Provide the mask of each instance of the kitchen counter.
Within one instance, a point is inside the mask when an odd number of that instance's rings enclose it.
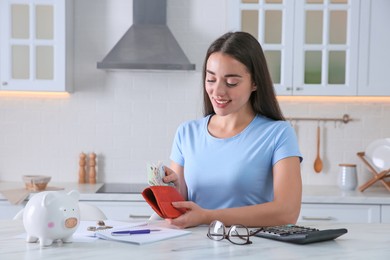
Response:
[[[302,222],[307,221],[317,221],[321,219],[331,222],[347,223],[390,223],[390,193],[383,187],[372,187],[363,192],[356,191],[348,192],[343,192],[336,186],[304,186],[303,191],[301,212],[298,221]],[[108,218],[113,219],[124,220],[140,218],[149,218],[153,213],[152,209],[144,200],[138,189],[138,193],[123,193],[124,189],[117,191],[122,193],[96,193],[104,184],[53,183],[49,183],[49,187],[62,187],[65,191],[76,190],[80,191],[80,201],[87,202],[98,207],[105,213]],[[27,202],[27,199],[16,205],[12,204],[5,198],[1,192],[2,190],[17,189],[24,189],[23,184],[15,182],[0,182],[0,219],[11,219],[22,209]]]
[[[55,187],[62,188],[66,191],[74,190],[78,190],[80,193],[80,200],[83,201],[145,201],[140,193],[136,194],[132,193],[96,193],[103,185],[103,183],[91,184],[83,184],[62,182],[58,183],[54,182],[50,182],[48,187]],[[2,190],[20,189],[24,189],[23,183],[19,182],[0,182],[0,200],[7,200],[1,193]],[[35,193],[31,193],[29,197],[30,197]]]
[[[321,223],[315,226],[320,229],[337,228],[343,227],[348,229],[348,233],[332,241],[303,245],[295,245],[251,236],[252,245],[234,245],[227,241],[213,241],[207,238],[207,227],[204,226],[188,229],[193,232],[189,235],[144,245],[139,245],[103,240],[96,240],[92,242],[77,242],[61,244],[54,244],[49,247],[40,248],[39,243],[26,243],[20,235],[25,232],[21,221],[6,220],[0,221],[0,254],[2,259],[49,259],[53,260],[62,259],[83,259],[172,259],[294,259],[388,259],[390,252],[390,224],[368,224],[364,225],[356,224],[325,224]]]
[[[342,204],[383,204],[390,205],[390,192],[386,188],[382,187],[373,187],[369,188],[363,192],[358,191],[358,190],[346,192],[341,190],[338,186],[304,186],[303,189],[302,199],[302,203],[319,203]]]
[[[344,204],[386,204],[390,205],[390,192],[383,187],[372,187],[363,192],[358,191],[344,192],[340,190],[337,186],[313,186],[305,185],[303,189],[302,203],[321,203]],[[113,193],[96,193],[103,184],[102,183],[92,184],[64,183],[49,183],[48,187],[59,187],[63,188],[67,191],[74,189],[80,191],[80,200],[90,201],[143,201],[143,198],[141,194]],[[0,190],[7,190],[11,189],[24,188],[23,184],[19,182],[0,182]],[[5,200],[4,196],[0,193],[0,200]]]
[[[96,193],[97,190],[103,185],[102,183],[92,184],[81,184],[70,182],[49,182],[48,187],[56,187],[63,188],[66,190],[70,190],[74,189],[78,190],[81,194],[91,194]],[[17,189],[21,189],[25,188],[23,183],[21,182],[0,182],[0,191],[2,190]]]

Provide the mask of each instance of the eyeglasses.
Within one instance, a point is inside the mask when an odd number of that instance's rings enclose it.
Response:
[[[214,220],[209,226],[208,232],[207,236],[211,239],[216,241],[220,241],[224,239],[226,239],[232,243],[234,244],[241,245],[251,244],[253,242],[249,240],[249,237],[254,235],[261,231],[262,229],[258,229],[251,231],[249,231],[247,227],[239,224],[230,226],[229,230],[228,231],[226,235],[226,229],[225,225],[221,222],[217,220]]]

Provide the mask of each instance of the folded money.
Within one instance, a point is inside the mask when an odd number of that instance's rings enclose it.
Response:
[[[173,183],[166,183],[163,181],[163,177],[165,177],[165,171],[163,163],[160,161],[154,164],[149,163],[147,164],[148,184],[151,186],[173,186]]]

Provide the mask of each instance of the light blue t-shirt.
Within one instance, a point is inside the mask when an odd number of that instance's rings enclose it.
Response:
[[[207,116],[201,119],[182,123],[177,130],[172,147],[170,159],[184,167],[184,176],[188,191],[188,199],[207,209],[231,208],[268,202],[273,200],[273,179],[272,168],[275,163],[286,157],[297,156],[302,160],[294,130],[287,121],[276,121],[257,115],[248,126],[240,133],[230,138],[216,138],[209,134],[207,127],[211,116]]]

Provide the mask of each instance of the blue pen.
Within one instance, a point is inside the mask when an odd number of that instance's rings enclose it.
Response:
[[[161,231],[158,229],[142,229],[138,230],[129,230],[115,231],[111,232],[111,235],[115,236],[128,235],[144,234],[148,234],[155,231]]]

